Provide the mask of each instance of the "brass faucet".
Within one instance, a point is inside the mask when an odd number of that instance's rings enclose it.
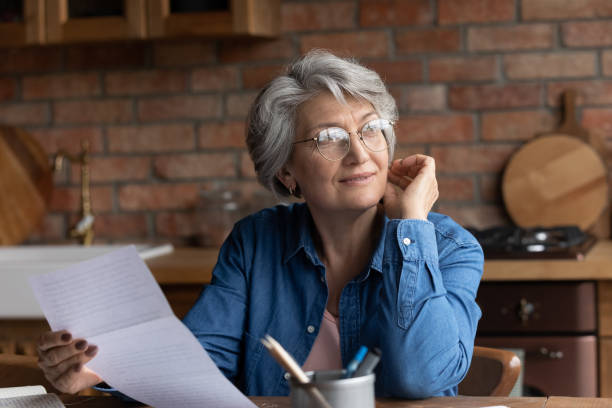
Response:
[[[90,190],[90,174],[89,165],[90,161],[89,154],[89,142],[84,139],[81,143],[82,151],[76,155],[72,155],[63,150],[57,152],[54,159],[53,170],[58,171],[62,170],[64,158],[70,161],[81,165],[81,218],[74,227],[69,230],[69,236],[73,238],[78,238],[84,246],[89,246],[92,244],[94,233],[93,227],[94,217],[92,210]]]

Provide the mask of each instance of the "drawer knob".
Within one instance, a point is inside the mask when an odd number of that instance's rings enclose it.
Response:
[[[534,304],[530,302],[525,298],[521,298],[518,309],[518,316],[520,319],[522,324],[525,326],[533,314],[535,310]]]
[[[540,355],[541,355],[550,359],[561,359],[565,356],[564,355],[563,351],[557,350],[549,350],[549,349],[545,347],[541,347],[540,350]]]

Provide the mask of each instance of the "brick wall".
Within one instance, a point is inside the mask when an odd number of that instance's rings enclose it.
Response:
[[[240,189],[249,210],[272,201],[256,183],[243,140],[245,114],[259,87],[275,75],[283,64],[309,49],[317,46],[356,57],[380,73],[397,99],[401,117],[398,127],[398,155],[422,152],[436,157],[441,194],[437,209],[455,217],[461,224],[482,227],[509,222],[502,205],[499,190],[500,173],[509,156],[536,133],[553,130],[558,124],[560,92],[568,87],[579,90],[578,116],[583,126],[606,143],[612,136],[612,2],[608,0],[352,0],[344,1],[285,1],[282,5],[282,37],[271,41],[203,40],[166,41],[0,49],[0,121],[29,129],[50,154],[60,148],[78,152],[80,139],[88,139],[92,148],[92,191],[96,222],[97,242],[157,239],[189,244],[198,234],[200,191]],[[60,242],[79,214],[79,168],[74,165],[56,175],[56,189],[49,213],[31,241]]]

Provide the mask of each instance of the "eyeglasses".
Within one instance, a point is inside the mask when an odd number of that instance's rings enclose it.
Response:
[[[319,132],[316,137],[293,142],[293,144],[303,143],[311,141],[315,141],[317,149],[324,158],[331,161],[337,161],[343,159],[348,153],[350,149],[350,133],[344,129],[339,127],[330,127]],[[388,146],[387,142],[390,132],[393,132],[393,122],[386,119],[375,119],[366,123],[360,131],[355,132],[366,148],[373,152],[379,152],[385,150]]]

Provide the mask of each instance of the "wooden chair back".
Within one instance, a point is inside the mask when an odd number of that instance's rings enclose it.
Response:
[[[467,374],[463,381],[458,385],[459,395],[478,396],[508,396],[517,381],[521,368],[521,362],[517,355],[511,351],[507,350],[492,348],[475,346],[471,365]]]

